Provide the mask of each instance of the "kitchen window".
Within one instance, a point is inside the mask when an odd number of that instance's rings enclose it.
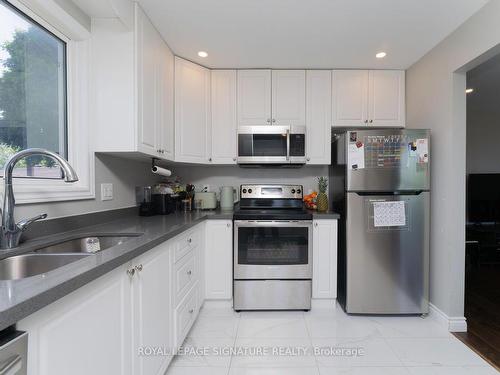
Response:
[[[26,159],[16,167],[14,184],[16,204],[73,200],[95,198],[94,156],[90,142],[91,123],[90,110],[92,98],[90,93],[91,43],[90,19],[76,8],[66,7],[55,1],[25,0],[0,0],[0,90],[5,99],[0,104],[0,177],[3,173],[3,167],[8,157],[19,149],[35,147],[47,148],[65,157],[75,169],[80,181],[71,184],[63,183],[60,169],[51,160],[39,158]],[[4,186],[0,182],[0,195]],[[7,100],[17,102],[17,107]]]
[[[67,107],[66,42],[4,0],[0,0],[0,172],[3,176],[3,167],[10,156],[23,149],[36,147],[51,150],[67,158]],[[25,159],[18,163],[13,175],[19,177],[52,179],[61,179],[61,170],[52,159],[36,156]]]

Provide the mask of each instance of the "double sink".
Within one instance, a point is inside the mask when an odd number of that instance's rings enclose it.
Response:
[[[142,235],[142,233],[121,233],[119,234],[101,234],[93,236],[84,236],[66,240],[35,249],[25,254],[10,257],[0,260],[0,280],[16,280],[46,273],[68,264],[84,258],[94,256],[97,252],[102,251],[121,244],[131,239]]]

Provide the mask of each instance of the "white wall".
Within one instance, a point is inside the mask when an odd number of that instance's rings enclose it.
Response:
[[[500,0],[491,0],[486,5],[420,60],[408,69],[406,77],[407,102],[407,125],[411,128],[430,128],[432,132],[433,159],[432,164],[431,243],[430,298],[432,303],[450,317],[463,317],[464,309],[465,187],[466,158],[465,147],[466,121],[465,76],[464,71],[469,69],[490,57],[493,51],[485,53],[500,44]]]
[[[135,185],[151,185],[158,181],[158,177],[151,173],[149,164],[100,154],[96,156],[95,167],[95,184],[96,198],[88,200],[58,202],[34,204],[17,205],[15,209],[15,215],[18,220],[25,217],[30,217],[44,212],[50,215],[48,219],[53,218],[107,210],[135,206]],[[100,196],[100,183],[113,183],[114,193],[114,199],[109,201],[101,201]]]
[[[219,187],[224,186],[233,186],[236,188],[240,185],[246,183],[253,183],[260,184],[265,183],[288,184],[299,184],[304,186],[304,191],[307,193],[309,189],[317,190],[317,177],[322,176],[328,176],[328,167],[324,166],[306,166],[299,168],[243,168],[236,166],[185,166],[177,165],[172,168],[175,174],[181,176],[183,183],[194,183],[196,190],[200,189],[202,185],[209,184],[211,191],[219,192]]]

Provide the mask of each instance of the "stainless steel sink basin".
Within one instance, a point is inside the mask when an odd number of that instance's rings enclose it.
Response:
[[[131,239],[143,235],[140,233],[128,233],[130,234],[106,235],[101,235],[81,237],[54,244],[35,250],[35,253],[42,254],[51,254],[74,253],[95,253],[123,243]]]
[[[12,280],[30,277],[48,272],[78,260],[93,255],[89,254],[36,254],[30,253],[11,257],[0,260],[0,280]]]

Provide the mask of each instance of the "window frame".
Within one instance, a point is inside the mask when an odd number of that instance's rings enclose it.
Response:
[[[79,177],[79,181],[74,183],[66,183],[62,180],[54,179],[43,179],[26,177],[13,179],[16,204],[21,204],[89,199],[95,198],[94,173],[94,157],[90,145],[89,86],[90,76],[90,34],[78,40],[71,38],[19,0],[5,0],[13,6],[66,43],[66,115],[67,159],[76,171]],[[4,187],[2,182],[0,190],[3,194]],[[51,9],[46,9],[47,13],[51,13]],[[81,30],[74,30],[75,34]]]

